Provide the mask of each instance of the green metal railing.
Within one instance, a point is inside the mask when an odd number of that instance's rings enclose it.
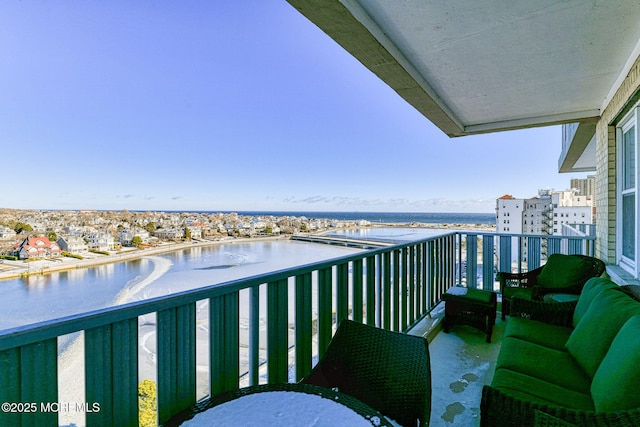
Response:
[[[528,237],[487,233],[453,233],[424,240],[366,251],[352,255],[147,300],[12,329],[0,332],[0,403],[6,403],[0,415],[0,425],[58,426],[59,399],[58,338],[78,331],[84,333],[84,383],[87,426],[138,426],[139,317],[156,313],[157,395],[158,419],[161,424],[196,402],[196,330],[197,302],[208,301],[208,393],[214,394],[238,388],[241,376],[247,378],[248,383],[297,381],[310,372],[315,358],[322,356],[340,319],[349,318],[395,331],[408,331],[437,305],[446,290],[461,281],[472,287],[494,288],[495,266],[502,264],[496,255],[504,256],[503,264],[511,266],[513,249],[509,241],[526,239],[535,265],[549,248],[573,250],[589,253],[590,238],[575,239],[573,246],[564,238],[556,245],[548,236]],[[241,325],[249,330],[247,343],[240,343]],[[99,411],[90,410],[98,402]],[[246,361],[239,355],[246,351]]]

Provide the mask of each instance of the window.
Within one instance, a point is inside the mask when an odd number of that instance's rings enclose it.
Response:
[[[619,160],[618,164],[619,184],[618,188],[617,225],[618,259],[621,266],[638,276],[637,250],[638,246],[638,234],[636,229],[638,208],[637,185],[638,178],[637,137],[638,108],[634,108],[621,123],[617,130]]]

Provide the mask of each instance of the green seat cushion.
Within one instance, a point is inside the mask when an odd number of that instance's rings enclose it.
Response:
[[[496,300],[496,296],[494,292],[484,290],[462,287],[452,287],[447,290],[443,296],[443,300],[454,299],[467,300],[471,302],[477,302],[487,304],[491,303]]]
[[[532,343],[518,338],[508,337],[503,338],[501,349],[496,364],[496,368],[505,368],[543,381],[570,390],[585,394],[590,394],[591,378],[587,376],[574,359],[566,350],[559,350]]]
[[[533,288],[509,287],[505,287],[503,294],[503,299],[505,298],[511,300],[511,298],[515,296],[530,300],[532,299],[532,294]]]
[[[621,328],[633,315],[640,314],[640,303],[624,292],[613,290],[606,290],[595,296],[592,303],[587,311],[578,323],[567,342],[567,349],[589,376],[593,378],[597,370],[608,351],[611,344]]]
[[[548,323],[516,317],[511,317],[507,323],[504,332],[504,337],[512,337],[517,338],[550,348],[565,351],[565,346],[567,341],[573,330],[572,328],[550,324]]]
[[[518,372],[502,368],[498,368],[495,372],[491,386],[507,394],[523,400],[539,404],[559,406],[561,407],[587,411],[594,411],[594,406],[591,397],[588,393],[567,389],[552,383]]]
[[[585,284],[583,288],[574,311],[573,320],[573,326],[575,327],[589,308],[594,298],[606,289],[613,289],[620,290],[620,286],[609,279],[596,277],[598,278],[590,278]]]
[[[594,275],[593,264],[590,260],[575,256],[560,254],[552,254],[548,258],[537,279],[536,285],[546,288],[557,289],[579,286],[582,286],[588,279]]]
[[[640,316],[632,316],[623,326],[614,339],[607,353],[595,374],[591,387],[591,391],[595,407],[597,412],[608,412],[636,408],[640,407],[640,356]]]

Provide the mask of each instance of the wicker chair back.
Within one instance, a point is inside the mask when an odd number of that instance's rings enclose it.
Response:
[[[424,426],[429,424],[431,408],[431,375],[428,343],[426,339],[397,332],[393,332],[348,320],[343,320],[331,341],[325,354],[309,375],[300,382],[331,388],[337,387],[339,391],[357,398],[403,426]]]

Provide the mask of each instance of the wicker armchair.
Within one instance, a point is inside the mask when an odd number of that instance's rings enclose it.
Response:
[[[431,375],[428,342],[423,338],[385,330],[343,319],[325,354],[309,375],[303,379],[302,383],[313,384],[329,388],[335,388],[364,402],[386,416],[405,426],[428,425],[431,411]]]
[[[500,289],[502,296],[502,319],[505,320],[505,316],[510,313],[512,297],[517,297],[541,301],[545,294],[550,293],[579,294],[588,279],[601,276],[605,270],[604,262],[596,258],[583,255],[572,255],[552,254],[545,265],[536,269],[522,273],[498,272],[497,277],[500,283]],[[562,271],[562,264],[570,264],[566,271]],[[561,283],[548,283],[552,281]],[[562,283],[566,279],[566,285]]]

